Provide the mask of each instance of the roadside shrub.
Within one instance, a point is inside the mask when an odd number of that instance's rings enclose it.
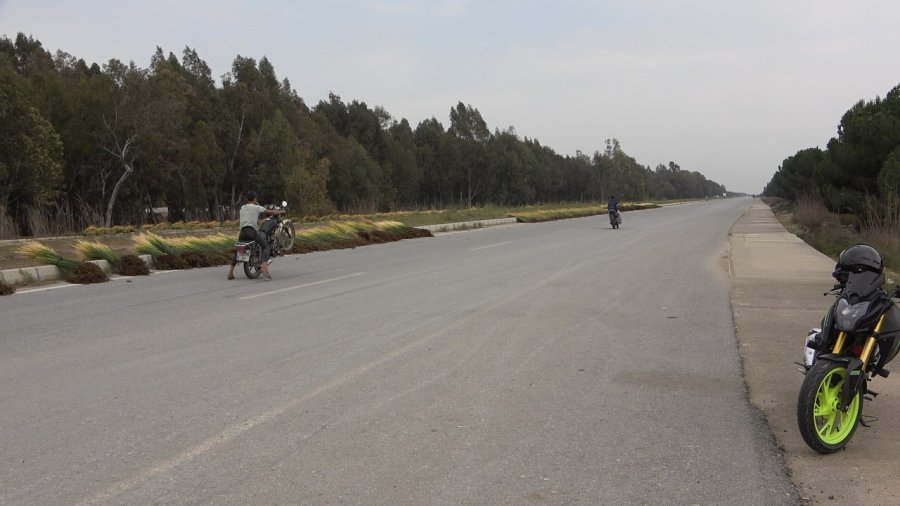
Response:
[[[154,256],[154,261],[156,269],[163,270],[179,270],[191,268],[191,265],[186,262],[180,255],[166,254],[162,254],[158,256]]]
[[[795,222],[809,230],[817,230],[825,226],[833,224],[835,220],[821,199],[813,195],[804,195],[798,198],[796,208],[794,211],[793,218]]]
[[[0,296],[13,294],[16,290],[15,285],[6,283],[0,279]]]
[[[149,275],[149,267],[145,261],[136,255],[123,255],[120,259],[118,270],[119,274],[127,276],[136,276]]]
[[[72,283],[85,284],[99,283],[108,281],[108,276],[105,271],[93,262],[82,262],[69,277],[68,281]]]
[[[156,258],[163,255],[176,255],[180,252],[175,248],[165,239],[158,235],[149,232],[145,232],[138,235],[133,238],[135,249],[139,254],[147,254]]]
[[[16,249],[17,254],[23,257],[32,259],[46,265],[55,265],[65,272],[70,273],[75,271],[81,263],[78,261],[62,257],[56,250],[37,241],[28,241]]]
[[[88,241],[80,239],[75,242],[74,246],[82,261],[97,260],[105,260],[115,267],[120,262],[120,255],[114,251],[108,245],[95,241]]]
[[[191,251],[180,254],[181,258],[189,267],[208,267],[220,265],[223,265],[229,262],[229,257],[227,252],[217,253],[206,253],[198,251]]]

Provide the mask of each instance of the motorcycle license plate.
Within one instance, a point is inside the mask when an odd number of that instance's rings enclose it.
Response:
[[[238,246],[236,250],[236,260],[239,262],[245,262],[249,261],[250,257],[250,248],[245,246]]]

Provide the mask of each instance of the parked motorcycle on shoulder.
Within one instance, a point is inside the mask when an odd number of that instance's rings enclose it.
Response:
[[[619,229],[622,222],[620,210],[613,210],[609,211],[609,218],[610,224],[613,229]]]
[[[841,253],[833,275],[838,282],[829,293],[836,295],[836,299],[822,320],[821,328],[812,329],[806,339],[802,368],[805,375],[798,397],[797,420],[800,433],[806,443],[815,451],[825,454],[836,452],[848,444],[859,425],[867,426],[862,416],[863,400],[873,401],[878,394],[867,386],[877,375],[887,379],[890,372],[885,367],[900,352],[900,286],[888,293],[882,287],[885,281],[881,256],[873,247],[859,243],[846,249]]]
[[[291,219],[281,215],[268,216],[258,228],[258,230],[266,233],[267,241],[269,245],[270,255],[269,264],[278,256],[283,255],[290,251],[294,244],[296,232]],[[254,240],[252,241],[238,241],[235,245],[237,261],[243,263],[243,269],[246,276],[251,279],[257,279],[262,272],[262,247]],[[283,201],[280,210],[287,208],[287,202]],[[272,209],[279,209],[274,206],[267,206]]]

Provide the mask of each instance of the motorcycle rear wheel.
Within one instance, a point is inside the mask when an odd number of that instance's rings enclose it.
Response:
[[[258,248],[254,248],[250,255],[249,260],[243,263],[243,270],[248,279],[255,279],[259,277],[261,272],[261,266],[260,251]]]
[[[802,384],[798,398],[797,417],[799,430],[805,442],[815,451],[825,454],[833,453],[843,448],[851,439],[859,423],[863,402],[863,392],[858,392],[854,395],[846,412],[838,409],[842,388],[848,377],[847,369],[841,364],[825,360],[818,360],[808,371]]]

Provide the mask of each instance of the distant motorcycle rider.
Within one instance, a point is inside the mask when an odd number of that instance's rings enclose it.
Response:
[[[611,196],[609,199],[607,207],[609,212],[616,211],[614,212],[618,212],[620,211],[619,206],[619,202],[616,198],[615,196]]]
[[[247,203],[242,206],[240,210],[240,229],[238,241],[251,241],[255,240],[261,249],[262,272],[267,278],[271,279],[268,268],[270,252],[267,235],[264,231],[257,229],[257,225],[258,219],[261,214],[272,215],[280,215],[286,212],[283,210],[267,209],[257,203],[257,194],[250,190],[247,194]],[[236,257],[232,257],[230,268],[227,279],[231,280],[234,279],[234,270],[237,263]]]

